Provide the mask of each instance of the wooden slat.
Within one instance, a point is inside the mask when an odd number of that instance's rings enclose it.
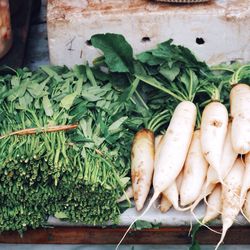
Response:
[[[2,233],[0,236],[0,243],[23,244],[91,244],[117,244],[127,228],[108,228],[74,227],[56,227],[54,228],[42,228],[25,232],[22,239],[17,232],[12,232]],[[190,244],[192,238],[188,237],[189,227],[168,227],[170,228],[148,229],[137,231],[130,231],[123,243],[126,244]],[[225,240],[225,244],[250,244],[250,227],[237,226],[230,229]],[[200,244],[215,244],[218,242],[220,235],[211,232],[207,229],[201,229],[197,235],[197,239]],[[221,228],[215,227],[214,229],[218,230]]]

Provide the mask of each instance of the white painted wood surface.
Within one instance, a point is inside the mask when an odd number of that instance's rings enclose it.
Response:
[[[106,0],[102,1],[98,0],[48,0],[48,30],[50,57],[51,63],[60,65],[65,64],[69,66],[87,61],[92,62],[94,58],[100,54],[98,51],[88,44],[88,40],[96,33],[103,33],[110,32],[123,34],[134,49],[135,54],[154,47],[158,43],[173,38],[175,43],[183,45],[190,49],[202,60],[204,60],[210,64],[217,64],[223,62],[228,62],[237,60],[244,61],[250,61],[250,4],[249,0],[214,0],[207,4],[174,5],[145,0]]]

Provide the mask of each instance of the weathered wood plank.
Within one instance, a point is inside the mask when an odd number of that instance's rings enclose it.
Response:
[[[17,232],[12,232],[2,233],[0,236],[0,243],[8,243],[25,244],[23,243],[34,244],[117,244],[127,228],[107,228],[85,227],[56,227],[54,228],[41,228],[34,230],[28,230],[21,238]],[[189,227],[165,227],[167,228],[153,229],[148,229],[129,232],[123,244],[190,244],[192,238],[188,237]],[[234,227],[229,230],[225,240],[225,244],[250,244],[250,227],[243,226],[245,227]],[[218,242],[220,235],[216,234],[205,229],[201,229],[198,233],[197,238],[200,244],[215,244]],[[221,228],[215,227],[214,229],[218,230]]]

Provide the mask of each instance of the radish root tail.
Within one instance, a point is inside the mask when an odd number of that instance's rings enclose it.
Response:
[[[145,215],[156,200],[160,194],[158,191],[156,194],[155,192],[151,199],[147,207],[144,212],[133,221],[128,228],[119,242],[116,247],[115,250],[118,250],[120,245],[121,245],[126,236],[129,232],[132,227],[135,223],[135,222],[139,220]]]
[[[194,211],[191,210],[191,213],[197,222],[198,223],[203,226],[205,227],[209,230],[217,234],[221,234],[221,232],[219,232],[211,228],[198,219],[194,212]]]
[[[212,206],[212,205],[208,203],[207,198],[205,195],[204,200],[205,204],[209,207],[212,208],[212,209],[220,214],[222,214],[222,211],[220,211],[214,208],[214,206]]]

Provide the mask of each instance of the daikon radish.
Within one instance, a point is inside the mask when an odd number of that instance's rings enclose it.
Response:
[[[218,248],[223,241],[225,237],[227,231],[232,225],[236,217],[240,211],[241,210],[240,197],[240,192],[242,187],[242,183],[244,174],[244,165],[241,160],[241,159],[238,158],[235,163],[233,167],[226,178],[225,179],[225,185],[222,186],[222,225],[223,223],[221,239],[220,240],[216,247],[217,250]]]
[[[163,137],[163,135],[157,135],[155,138],[155,152],[157,152],[157,150],[160,145],[160,143]]]
[[[226,107],[222,103],[218,102],[212,102],[206,106],[203,112],[201,122],[201,132],[200,136],[201,140],[201,146],[204,156],[208,162],[215,170],[218,175],[220,182],[223,182],[222,178],[221,167],[221,162],[224,144],[227,132],[228,122],[228,113]]]
[[[249,152],[250,150],[250,128],[249,130],[250,124],[250,88],[248,85],[244,84],[237,84],[237,85],[233,87],[230,93],[230,110],[232,118],[232,130],[231,134],[232,140],[232,144],[235,151],[240,154],[245,154]]]
[[[249,153],[245,155],[245,173],[244,175],[242,187],[240,195],[242,205],[243,203],[244,205],[245,198],[247,193],[250,189],[250,153]],[[242,159],[241,159],[242,161],[244,160]]]
[[[174,205],[174,208],[179,211],[184,211],[189,209],[190,208],[184,209],[180,208],[179,205],[179,193],[183,175],[183,171],[182,170],[176,179],[167,189],[162,192],[162,195],[160,203],[160,210],[163,212],[167,212],[172,205]]]
[[[180,192],[181,186],[183,178],[183,169],[179,174],[177,178],[176,179],[176,183],[179,194]]]
[[[167,193],[166,195],[163,191],[160,201],[160,205],[159,206],[160,210],[162,213],[166,213],[172,206],[172,202],[167,198]],[[156,135],[155,142],[155,159],[159,154],[160,145],[163,135],[158,135],[157,137]]]
[[[176,181],[174,181],[167,189],[162,192],[163,196],[167,197],[168,199],[174,207],[177,210],[181,210],[181,208],[179,208],[179,203],[178,205],[179,197],[179,193],[177,188]]]
[[[249,223],[250,221],[250,191],[248,191],[246,197],[245,196],[245,201],[242,211],[243,209],[244,216],[248,221]]]
[[[223,180],[228,174],[232,168],[237,158],[238,154],[233,148],[232,143],[231,136],[232,126],[232,122],[229,122],[228,125],[227,133],[223,148],[223,152],[221,162],[220,168],[221,170],[221,176]],[[217,179],[217,182],[219,182],[219,179]]]
[[[201,123],[201,132],[200,136],[201,140],[201,146],[204,156],[208,162],[215,170],[218,175],[219,180],[222,182],[221,172],[220,167],[223,149],[224,144],[227,132],[228,120],[228,113],[226,107],[222,103],[218,102],[210,102],[205,108],[202,114]]]
[[[133,191],[132,186],[129,186],[125,192],[117,201],[119,203],[123,201],[128,200],[128,199],[133,198]]]
[[[164,194],[163,192],[162,195],[160,202],[160,207],[159,207],[161,212],[164,213],[165,213],[171,208],[172,204],[169,200]]]
[[[173,183],[180,172],[184,164],[191,141],[196,119],[197,112],[196,107],[192,102],[188,101],[183,101],[178,104],[174,112],[167,130],[162,139],[161,144],[159,155],[155,160],[153,181],[154,193],[147,207],[141,215],[137,219],[132,222],[122,238],[116,247],[117,249],[135,222],[144,216],[161,193],[165,190]]]
[[[180,191],[180,200],[181,206],[185,206],[194,202],[198,197],[200,193],[205,180],[208,168],[208,163],[204,157],[201,150],[200,135],[200,130],[196,130],[193,135],[192,141],[187,156],[184,167],[184,171],[181,188]]]
[[[136,209],[139,211],[142,209],[145,201],[149,192],[151,186],[154,166],[154,151],[155,153],[154,144],[154,136],[153,132],[147,129],[142,129],[135,135],[132,146],[131,159],[131,165],[132,185]]]
[[[165,134],[162,139],[160,148],[159,155],[155,160],[155,164],[153,180],[154,192],[154,199],[156,199],[160,193],[166,189],[174,182],[176,178],[179,174],[184,164],[190,144],[192,136],[194,129],[196,117],[196,106],[192,102],[186,101],[182,101],[176,108],[174,112],[168,128]]]
[[[217,184],[213,191],[212,192],[209,196],[207,202],[206,213],[202,221],[203,225],[204,224],[216,218],[220,215],[222,206],[221,195],[222,190],[221,185],[222,184]]]
[[[191,208],[191,212],[194,216],[194,210],[200,202],[201,201],[212,192],[216,185],[217,184],[211,183],[207,184],[209,185],[204,184],[202,187],[201,192],[199,196],[193,204],[192,204]],[[208,183],[208,181],[205,182]]]
[[[180,173],[173,184],[166,190],[162,192],[162,196],[160,202],[160,208],[161,212],[166,212],[171,208],[172,204],[173,204],[176,210],[181,210],[181,211],[185,210],[180,208],[178,203],[179,197],[179,192],[182,180],[183,175],[183,171],[180,172]]]
[[[225,178],[228,174],[233,166],[238,155],[233,149],[231,141],[231,122],[228,123],[228,128],[226,138],[224,144],[222,157],[220,166],[221,168],[221,177],[224,181]],[[219,178],[215,169],[210,166],[209,167],[207,173],[207,177],[205,183],[205,184],[202,189],[201,193],[199,197],[195,202],[192,207],[192,211],[194,209],[203,198],[204,200],[206,196],[210,194],[214,187],[216,183],[220,182]]]
[[[233,149],[231,139],[231,129],[232,125],[230,121],[228,124],[228,128],[226,137],[223,148],[223,152],[220,166],[221,176],[222,179],[224,179],[228,174],[233,166],[236,159],[237,159],[238,153],[236,153]],[[219,178],[215,169],[211,167],[209,167],[207,174],[207,178],[208,182],[215,184],[219,182],[220,181]]]

